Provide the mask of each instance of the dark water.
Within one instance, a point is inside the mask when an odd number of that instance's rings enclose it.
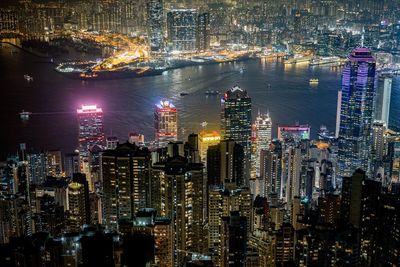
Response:
[[[336,71],[328,67],[310,68],[306,65],[285,66],[281,63],[259,59],[241,62],[191,67],[169,71],[160,76],[133,79],[83,82],[66,78],[55,72],[51,64],[37,62],[41,60],[20,50],[17,54],[11,54],[9,47],[4,46],[0,50],[0,122],[0,151],[2,155],[16,151],[19,143],[26,143],[28,147],[39,149],[61,149],[65,152],[73,151],[77,144],[77,132],[76,109],[82,104],[96,103],[104,109],[104,124],[106,135],[116,135],[123,142],[130,131],[144,132],[146,140],[152,140],[154,135],[153,124],[154,104],[164,97],[170,98],[178,108],[180,133],[182,137],[201,129],[200,123],[207,120],[209,129],[219,129],[220,96],[205,96],[205,90],[216,90],[223,91],[236,84],[247,90],[253,101],[253,113],[269,111],[273,121],[275,136],[277,124],[291,124],[297,122],[311,125],[313,137],[322,123],[334,132],[336,113],[337,90],[340,85],[340,69]],[[397,104],[400,100],[399,79],[395,78],[392,92],[391,124],[396,126],[400,124],[398,117],[400,110]],[[21,122],[18,114],[23,109],[34,113],[28,122]],[[315,77],[319,78],[319,86],[310,88],[308,80]],[[35,80],[31,83],[25,82],[23,74],[31,74]],[[186,92],[190,94],[181,98],[180,92]],[[241,67],[247,70],[242,74],[238,73]]]

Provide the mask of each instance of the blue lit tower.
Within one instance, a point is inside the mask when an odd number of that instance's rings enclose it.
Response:
[[[244,150],[245,160],[244,176],[246,181],[248,181],[250,175],[251,139],[252,128],[251,105],[251,99],[248,95],[246,90],[242,89],[236,85],[229,90],[226,91],[221,101],[221,125],[222,139],[231,139],[243,146]]]
[[[374,96],[376,88],[376,62],[369,49],[365,48],[357,48],[352,51],[344,68],[342,76],[342,89],[340,111],[339,138],[338,163],[339,171],[339,177],[349,177],[357,168],[361,168],[368,172],[370,171],[370,150],[372,142],[372,128],[374,105]]]
[[[163,0],[149,0],[147,3],[147,10],[148,28],[148,32],[151,50],[160,52],[163,47],[163,24],[164,26],[163,19]]]

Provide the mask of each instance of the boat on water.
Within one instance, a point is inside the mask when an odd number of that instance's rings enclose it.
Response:
[[[245,68],[241,67],[243,68],[240,68],[240,72],[239,70],[240,74],[243,74],[245,72]]]
[[[313,78],[309,80],[310,85],[317,85],[319,83],[319,79],[315,78]]]
[[[221,93],[218,91],[208,90],[204,93],[207,95],[218,95]]]
[[[179,96],[185,96],[189,95],[189,93],[183,92],[179,94],[181,95]]]
[[[27,74],[26,75],[25,73],[24,78],[27,82],[29,82],[33,81],[33,77]]]
[[[32,112],[29,112],[22,110],[23,111],[19,113],[21,120],[24,120],[25,121],[30,119],[30,114],[31,116]]]

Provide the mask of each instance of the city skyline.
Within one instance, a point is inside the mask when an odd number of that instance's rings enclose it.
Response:
[[[0,81],[5,89],[1,90],[0,120],[3,124],[0,142],[0,266],[105,267],[231,267],[400,266],[400,109],[400,3],[395,0],[279,0],[275,1],[237,0],[63,0],[57,1],[25,0],[0,4]]]

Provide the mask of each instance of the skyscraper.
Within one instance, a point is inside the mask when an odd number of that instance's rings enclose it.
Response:
[[[221,137],[219,133],[215,131],[208,131],[204,130],[199,133],[199,144],[200,156],[202,163],[206,165],[207,161],[207,151],[210,146],[216,145],[220,143]]]
[[[271,134],[272,130],[272,124],[271,119],[268,114],[258,114],[254,123],[252,127],[252,140],[253,145],[252,152],[254,151],[252,158],[252,165],[253,163],[252,171],[255,171],[255,176],[258,177],[260,176],[260,159],[261,151],[268,149],[272,136]]]
[[[386,130],[386,124],[382,121],[374,121],[372,127],[372,150],[371,150],[373,154],[372,157],[373,159],[379,161],[383,159],[385,148],[385,141],[384,134]]]
[[[392,77],[386,76],[379,78],[377,91],[376,96],[375,107],[374,112],[375,110],[374,116],[375,120],[379,120],[383,121],[386,125],[388,128],[389,123],[390,101],[391,101],[392,81]]]
[[[155,141],[160,145],[164,145],[170,141],[177,141],[177,131],[178,133],[177,124],[177,110],[175,106],[169,101],[163,98],[156,106],[154,114],[155,130]]]
[[[269,149],[261,151],[260,162],[260,175],[264,182],[263,190],[265,191],[260,195],[266,197],[271,193],[277,193],[278,197],[282,197],[282,180],[281,182],[282,176],[282,144],[277,140],[269,145]]]
[[[251,98],[248,96],[247,91],[236,85],[229,90],[226,91],[221,101],[221,130],[223,139],[231,139],[243,146],[245,159],[244,162],[244,170],[245,184],[247,184],[250,177],[250,163],[251,155],[250,151],[251,147],[251,125],[252,121],[251,112]]]
[[[176,51],[196,51],[197,35],[197,25],[198,13],[196,9],[173,9],[168,11],[167,16],[167,21],[168,39],[169,45],[171,50]]]
[[[342,79],[342,97],[340,111],[340,119],[339,140],[338,159],[339,177],[351,176],[354,171],[358,168],[362,168],[369,173],[370,152],[372,141],[372,130],[374,102],[374,97],[376,86],[376,66],[375,59],[368,48],[357,48],[352,51],[344,68]]]
[[[77,113],[79,126],[79,131],[78,138],[79,144],[78,148],[79,152],[80,171],[86,174],[86,176],[90,181],[90,172],[89,165],[90,167],[89,156],[90,150],[94,145],[98,145],[103,146],[105,141],[103,126],[103,111],[95,105],[82,105],[81,109],[77,109]]]
[[[85,218],[86,211],[85,209],[87,205],[85,205],[85,192],[84,187],[81,183],[73,182],[69,184],[68,189],[68,225],[69,231],[74,232],[79,232],[84,223],[86,222]]]
[[[163,28],[164,24],[163,11],[163,0],[148,0],[147,5],[148,32],[150,44],[151,51],[155,51],[160,52],[163,47]]]
[[[197,26],[197,49],[200,51],[205,51],[209,49],[210,45],[210,14],[206,12],[205,13],[201,13],[198,15]]]
[[[300,182],[301,163],[302,159],[301,154],[301,149],[296,147],[290,147],[288,148],[287,152],[284,157],[284,163],[283,172],[286,179],[286,203],[291,204],[294,197],[299,196],[300,192],[300,188],[301,180]]]

